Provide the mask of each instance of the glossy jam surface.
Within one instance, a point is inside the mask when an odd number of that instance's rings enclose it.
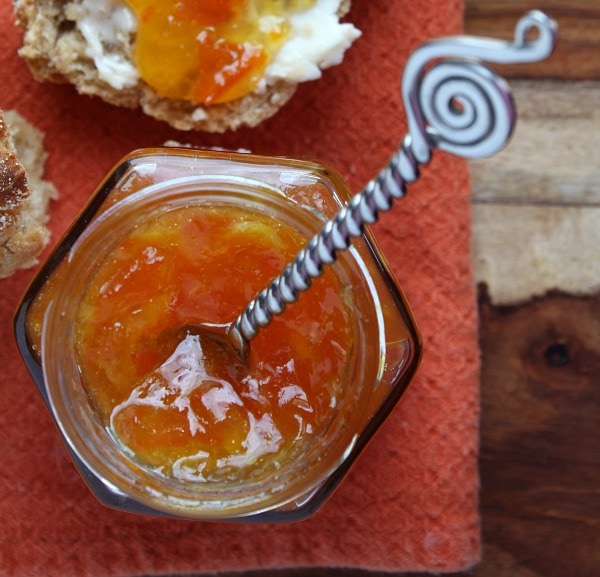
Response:
[[[304,450],[327,429],[338,411],[353,341],[350,294],[330,270],[314,281],[313,287],[253,339],[247,366],[236,366],[224,361],[221,349],[186,326],[200,322],[224,323],[233,320],[251,298],[275,276],[306,242],[293,227],[238,206],[193,206],[171,210],[137,226],[99,266],[83,297],[74,331],[78,364],[89,397],[107,427],[135,460],[165,475],[196,482],[237,480],[271,471],[276,472],[283,461]]]
[[[268,63],[287,37],[289,30],[288,15],[313,5],[315,0],[182,0],[175,2],[160,0],[126,0],[127,5],[134,11],[138,21],[138,29],[135,46],[135,61],[142,78],[162,96],[208,105],[234,100],[254,90],[258,84]]]

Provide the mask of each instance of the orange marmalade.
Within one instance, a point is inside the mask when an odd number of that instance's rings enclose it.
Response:
[[[180,0],[176,2],[161,0],[125,0],[139,20],[134,52],[135,61],[142,78],[162,96],[207,105],[235,100],[254,90],[262,77],[265,69],[275,53],[286,40],[289,30],[289,16],[298,11],[311,7],[315,0]]]
[[[230,206],[190,206],[169,211],[142,223],[112,249],[85,289],[74,329],[77,360],[87,393],[111,433],[136,459],[155,470],[181,480],[204,482],[237,478],[265,468],[277,469],[279,460],[301,450],[328,427],[336,413],[352,340],[348,294],[330,271],[314,282],[314,286],[252,341],[249,362],[243,367],[224,362],[219,348],[187,327],[197,322],[221,323],[233,320],[251,298],[284,268],[306,241],[294,228],[269,216]]]

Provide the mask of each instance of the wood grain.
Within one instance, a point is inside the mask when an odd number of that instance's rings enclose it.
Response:
[[[487,283],[492,301],[496,304],[527,302],[533,296],[543,296],[548,290],[559,289],[574,295],[594,294],[600,290],[600,206],[551,206],[518,204],[474,204],[473,208],[472,247],[475,280]]]
[[[600,335],[600,296],[578,297],[560,293],[553,293],[522,306],[510,307],[493,307],[483,290],[480,299],[482,367],[482,442],[480,464],[482,486],[481,501],[483,523],[484,561],[474,574],[480,577],[591,577],[600,574]]]
[[[596,0],[533,0],[527,3],[520,0],[465,0],[465,31],[471,34],[512,39],[515,23],[529,9],[540,9],[556,20],[559,26],[560,39],[556,51],[549,60],[540,63],[498,66],[498,71],[508,77],[536,78],[547,77],[566,79],[600,79],[600,2]]]
[[[517,80],[513,79],[510,84],[517,113],[517,123],[511,140],[504,150],[492,157],[471,162],[472,194],[474,203],[488,203],[556,205],[600,206],[600,100],[600,81]],[[600,61],[600,46],[597,54]]]

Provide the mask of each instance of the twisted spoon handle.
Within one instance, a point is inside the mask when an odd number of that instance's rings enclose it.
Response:
[[[331,220],[322,229],[271,284],[250,302],[230,328],[231,335],[243,348],[274,316],[283,312],[287,304],[295,302],[301,292],[309,288],[313,279],[321,275],[325,265],[334,263],[338,251],[348,249],[353,237],[361,236],[365,225],[375,223],[380,212],[390,210],[394,200],[404,196],[407,184],[419,178],[418,166],[429,161],[435,147],[465,158],[489,157],[506,146],[514,127],[515,113],[509,87],[503,79],[480,63],[479,58],[499,63],[540,61],[550,55],[556,42],[557,30],[556,23],[540,11],[531,11],[518,21],[513,42],[463,36],[438,39],[425,44],[414,52],[407,63],[403,76],[402,94],[407,116],[409,132],[387,166]],[[528,41],[527,36],[532,30],[537,32],[536,40]]]

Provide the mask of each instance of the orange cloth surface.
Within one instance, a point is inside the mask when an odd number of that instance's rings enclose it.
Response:
[[[90,493],[76,471],[34,385],[20,359],[12,335],[12,314],[35,269],[23,271],[1,282],[0,327],[0,452],[3,460],[0,481],[0,575],[24,577],[103,577],[186,574],[296,567],[347,567],[392,571],[454,571],[474,564],[479,558],[479,522],[477,506],[478,386],[478,356],[475,302],[469,255],[469,183],[466,162],[438,152],[407,196],[373,228],[412,306],[423,334],[425,351],[420,371],[400,403],[332,497],[313,518],[297,523],[277,526],[195,522],[136,516],[103,508]],[[9,1],[0,5],[0,108],[15,109],[44,132],[49,155],[46,177],[58,187],[61,198],[50,207],[54,244],[101,180],[121,157],[135,148],[160,145],[170,139],[195,145],[250,149],[256,153],[318,158],[337,168],[357,191],[384,166],[407,130],[398,85],[409,53],[427,38],[461,32],[462,4],[457,0],[354,0],[351,19],[363,32],[340,66],[326,71],[321,80],[304,85],[280,113],[257,128],[220,135],[178,132],[137,112],[112,107],[99,100],[77,95],[71,87],[36,83],[17,54],[21,32],[13,26]]]

